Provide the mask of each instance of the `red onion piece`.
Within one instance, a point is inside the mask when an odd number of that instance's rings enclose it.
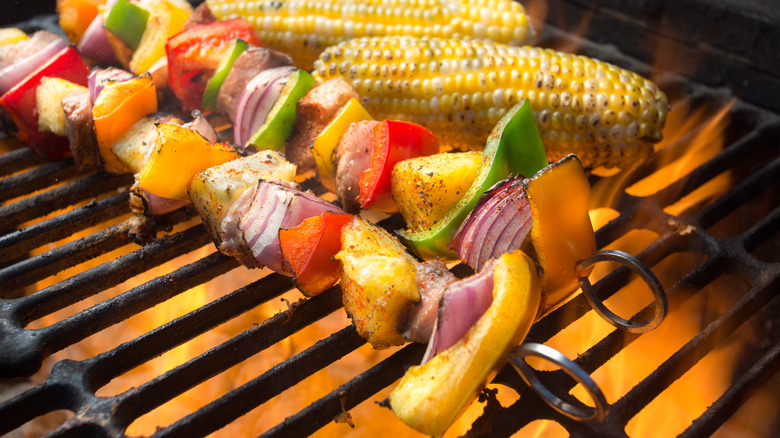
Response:
[[[239,226],[252,253],[259,262],[275,272],[287,275],[293,274],[284,264],[278,234],[280,229],[294,227],[300,224],[304,219],[315,216],[327,211],[342,213],[341,209],[334,205],[321,199],[309,192],[303,192],[294,188],[278,183],[269,181],[260,181],[251,208]]]
[[[107,64],[118,64],[119,62],[109,42],[103,23],[103,18],[102,14],[98,14],[88,27],[77,44],[77,49],[84,55],[99,62]]]
[[[143,189],[147,202],[147,214],[152,216],[165,214],[175,210],[185,205],[189,204],[189,201],[161,197]]]
[[[456,234],[450,247],[457,250],[462,261],[472,267],[476,271],[480,271],[487,261],[504,253],[520,249],[532,227],[532,217],[530,208],[522,186],[523,177],[514,177],[502,181],[483,194],[475,208],[464,221]]]
[[[259,73],[247,83],[238,100],[237,104],[234,128],[234,142],[244,146],[265,121],[268,114],[279,97],[290,75],[295,71],[294,67],[284,66],[265,70]]]
[[[202,114],[200,111],[196,110],[192,112],[193,121],[184,124],[183,127],[188,128],[197,132],[210,142],[215,144],[218,140],[217,133],[208,121]]]
[[[493,300],[494,275],[494,259],[491,259],[482,271],[472,276],[449,285],[446,290],[440,302],[433,335],[423,359],[423,363],[427,362],[437,354],[449,348],[460,340],[466,333],[479,319],[491,305]]]
[[[57,38],[38,51],[16,61],[0,70],[0,95],[5,93],[20,82],[31,73],[63,49],[67,47],[65,40],[61,38]]]
[[[107,81],[120,82],[129,80],[135,78],[136,76],[129,72],[118,68],[110,67],[108,68],[96,68],[91,71],[88,77],[88,88],[92,102],[94,103],[97,97],[104,87],[104,83]]]

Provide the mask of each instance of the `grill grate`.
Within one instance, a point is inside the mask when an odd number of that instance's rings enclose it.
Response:
[[[580,424],[561,416],[528,391],[512,367],[505,367],[494,380],[516,390],[522,397],[505,408],[489,397],[485,414],[475,422],[471,436],[509,436],[538,419],[552,419],[574,436],[626,437],[626,423],[751,318],[776,319],[780,286],[780,260],[756,256],[762,246],[776,244],[780,228],[780,203],[778,197],[780,116],[739,99],[729,109],[730,122],[725,150],[669,186],[651,196],[631,196],[625,190],[681,154],[699,132],[693,129],[623,181],[620,176],[593,178],[593,182],[614,187],[622,196],[598,206],[616,209],[620,215],[596,231],[597,246],[603,249],[636,230],[650,230],[660,237],[638,255],[651,268],[679,253],[697,255],[696,267],[665,284],[672,314],[722,276],[735,276],[747,282],[746,291],[731,307],[709,322],[660,366],[610,405],[610,413],[604,423]],[[0,155],[0,265],[0,376],[7,379],[34,374],[48,357],[160,303],[236,269],[237,261],[214,252],[46,327],[31,329],[29,323],[86,299],[178,257],[212,245],[204,229],[186,208],[166,215],[145,231],[164,235],[110,261],[80,271],[48,287],[30,293],[29,286],[56,273],[137,242],[130,233],[140,225],[126,213],[130,177],[83,173],[70,161],[44,163],[26,148]],[[113,396],[98,396],[98,390],[115,378],[293,289],[291,279],[272,273],[101,354],[80,361],[64,359],[56,363],[44,383],[0,404],[0,433],[10,432],[39,416],[64,408],[76,414],[52,432],[51,436],[123,436],[132,422],[159,406],[341,309],[338,286],[317,297],[300,301],[213,348],[139,386]],[[366,344],[348,325],[177,421],[154,432],[154,437],[195,436],[213,433]],[[425,346],[407,345],[264,433],[264,437],[312,434],[399,379],[407,368],[420,360]],[[756,357],[729,389],[682,434],[688,437],[712,434],[780,369],[780,346],[775,328],[771,344],[755,352]],[[731,93],[667,74],[658,81],[676,103],[689,98],[694,108],[723,107],[732,99]],[[547,25],[541,45],[556,46],[575,44],[579,52],[648,74],[648,66],[605,45],[580,40]],[[590,311],[583,296],[578,296],[534,325],[527,340],[545,343]],[[614,330],[586,350],[574,361],[592,373],[643,336]],[[691,213],[672,215],[665,209],[728,170],[734,182],[727,193]],[[594,288],[604,300],[630,282],[629,270],[619,269],[595,283]],[[746,205],[769,211],[754,217],[738,232],[720,234],[720,226]],[[542,371],[539,378],[557,394],[567,394],[574,385],[561,371]],[[33,257],[26,253],[96,226],[103,228]],[[653,310],[647,307],[636,315],[644,320]]]

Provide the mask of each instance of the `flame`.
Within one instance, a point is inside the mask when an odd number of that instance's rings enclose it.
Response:
[[[626,187],[632,174],[626,173],[606,178],[593,187],[591,218],[596,230],[620,214],[612,208],[623,195],[650,196],[659,192],[720,152],[723,146],[723,131],[728,125],[729,104],[714,114],[708,108],[699,108],[691,113],[689,101],[675,101],[668,119],[665,138],[657,147],[658,153],[669,158],[647,177]],[[735,286],[738,280],[727,278],[717,281],[672,315],[654,332],[644,335],[595,372],[593,376],[610,402],[615,402],[697,333],[705,321],[688,317],[712,305],[708,300]],[[324,319],[177,397],[138,419],[127,430],[127,435],[146,435],[174,422],[301,351],[312,343],[350,324],[343,311],[338,311]],[[681,379],[664,392],[629,423],[626,432],[629,436],[666,436],[680,433],[729,386],[736,345],[732,344],[709,355]],[[53,363],[63,358],[82,359],[94,356],[147,332],[263,276],[267,272],[240,268],[156,306],[52,356],[36,378],[42,382]],[[387,357],[393,350],[379,352],[364,346],[214,434],[218,437],[258,435],[338,386]],[[275,300],[245,313],[233,320],[118,377],[99,390],[98,395],[109,396],[141,385],[287,308],[284,300]],[[316,433],[317,437],[413,435],[389,410],[374,403],[387,397],[391,388],[387,388],[349,412],[353,426],[332,422]],[[109,290],[32,323],[31,327],[46,326],[209,254],[214,248],[207,246],[149,271]],[[570,357],[575,357],[615,329],[590,312],[547,343]],[[730,175],[727,171],[665,209],[668,214],[680,215],[723,193],[730,186]],[[629,315],[652,300],[642,283],[633,281],[607,302],[620,315]],[[656,273],[667,288],[698,262],[694,257],[675,254],[655,267]],[[659,237],[656,233],[638,229],[612,243],[608,247],[637,254]],[[35,285],[36,290],[67,278],[75,273],[127,253],[134,248],[125,247],[61,273]],[[559,424],[538,420],[522,430],[523,436],[542,437],[567,436],[566,432]],[[482,412],[483,405],[475,402],[448,432],[446,436],[458,436],[468,431],[472,423]],[[545,0],[531,0],[525,4],[535,28],[541,29],[549,11]],[[684,58],[675,57],[670,48],[660,47],[656,71],[663,71],[672,58],[679,64]],[[497,395],[503,406],[514,403],[516,396],[512,391],[501,389]],[[609,264],[596,265],[591,278],[594,283],[614,267]],[[575,31],[575,35],[584,35],[594,10],[590,9]],[[65,240],[71,240],[98,231],[106,225],[101,225]],[[590,403],[581,387],[572,391],[579,399]],[[282,297],[295,302],[300,294],[295,289]],[[575,51],[577,47],[569,46],[558,50]]]

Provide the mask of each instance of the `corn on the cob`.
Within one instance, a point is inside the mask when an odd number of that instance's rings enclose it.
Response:
[[[289,53],[295,58],[297,67],[309,69],[319,53],[325,48],[345,40],[366,36],[401,35],[439,37],[472,37],[515,45],[526,43],[534,35],[523,6],[515,0],[294,0],[290,1],[268,0],[253,1],[235,0],[206,0],[207,5],[219,19],[241,17],[253,23],[265,46]]]
[[[556,161],[570,153],[575,153],[586,167],[630,167],[646,159],[653,151],[653,143],[660,141],[669,105],[665,94],[650,81],[637,74],[607,63],[581,56],[556,52],[548,49],[508,46],[484,41],[402,37],[378,37],[351,40],[325,50],[315,64],[315,76],[322,80],[341,75],[355,88],[367,110],[378,119],[397,119],[414,121],[431,129],[443,143],[461,149],[482,149],[491,130],[507,110],[524,98],[531,101],[549,158]]]

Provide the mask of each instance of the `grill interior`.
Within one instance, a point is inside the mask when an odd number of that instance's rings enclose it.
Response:
[[[129,216],[126,190],[133,178],[79,172],[70,160],[47,164],[25,147],[12,147],[0,157],[0,372],[7,400],[0,404],[0,433],[46,432],[52,436],[123,436],[138,418],[215,376],[229,374],[248,359],[270,355],[283,343],[289,354],[284,360],[270,359],[267,368],[236,379],[238,383],[152,431],[153,436],[201,436],[244,421],[248,411],[273,411],[291,387],[323,394],[261,429],[263,436],[295,436],[313,434],[330,425],[337,435],[351,430],[339,422],[369,423],[375,420],[345,412],[380,401],[406,368],[420,361],[425,346],[413,344],[383,353],[372,353],[343,316],[338,286],[315,298],[300,300],[289,277],[241,269],[236,261],[216,252],[198,218],[184,208],[147,224]],[[592,176],[594,191],[609,188],[617,195],[594,201],[593,207],[614,210],[613,218],[596,231],[598,248],[614,247],[634,233],[650,233],[654,238],[637,249],[638,257],[656,272],[669,295],[670,315],[685,316],[690,302],[725,294],[727,307],[698,307],[700,328],[640,381],[609,398],[610,412],[604,423],[582,424],[561,416],[531,393],[509,365],[493,381],[516,392],[511,403],[499,402],[489,390],[484,412],[475,419],[469,436],[507,436],[540,419],[552,420],[573,436],[625,436],[628,422],[699,363],[729,345],[741,331],[750,331],[750,342],[740,350],[731,385],[681,433],[698,437],[714,433],[757,393],[770,392],[779,385],[775,375],[780,365],[777,292],[780,288],[780,184],[780,119],[772,58],[762,57],[765,46],[754,42],[778,29],[750,15],[686,0],[667,5],[602,1],[598,6],[574,0],[548,2],[548,22],[539,36],[539,45],[573,50],[650,76],[650,61],[661,66],[654,78],[680,113],[702,111],[703,119],[669,141],[653,160],[627,175]],[[652,194],[632,194],[632,187],[684,154],[704,128],[724,107],[728,120],[722,151]],[[193,339],[207,337],[229,324],[237,325],[235,332],[151,379],[110,394],[100,389]],[[566,353],[592,375],[625,349],[659,334],[629,334],[613,329],[583,349]],[[546,343],[592,312],[580,294],[533,326],[528,341]],[[160,313],[150,330],[126,340],[120,336],[101,351],[87,356],[79,347],[95,336],[117,336],[119,327],[154,311]],[[340,367],[356,350],[366,352],[365,366],[324,389],[311,377],[327,367]],[[739,30],[753,24],[752,40],[703,39],[713,32],[700,23],[702,15]],[[213,292],[192,311],[166,315],[166,303],[191,294],[204,284]],[[594,284],[601,298],[620,294],[631,278],[626,270],[617,269]],[[725,190],[685,208],[674,206],[724,174],[729,182]],[[557,394],[567,394],[575,384],[559,370],[540,371],[540,379]],[[696,57],[696,66],[655,59],[660,47]],[[320,333],[310,345],[294,345],[291,336],[302,331]],[[780,429],[777,421],[756,433],[776,436]],[[635,318],[646,319],[653,309],[638,307]],[[574,35],[585,21],[584,39]],[[390,217],[387,225],[398,225],[398,217]],[[769,412],[777,417],[777,399]],[[690,25],[685,33],[679,23]]]

